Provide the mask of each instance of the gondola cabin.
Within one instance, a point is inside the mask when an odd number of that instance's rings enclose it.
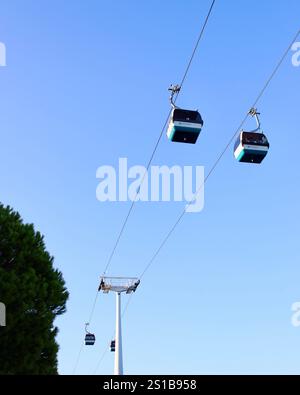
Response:
[[[115,340],[112,340],[110,346],[110,350],[111,352],[115,352]]]
[[[85,345],[94,345],[95,343],[95,335],[90,333],[87,333],[85,336]]]
[[[236,141],[234,148],[234,157],[240,162],[253,163],[260,164],[267,154],[269,149],[269,143],[267,137],[262,133],[241,131],[239,136]]]
[[[167,135],[170,141],[175,142],[179,142],[186,143],[195,144],[203,126],[203,121],[201,116],[199,112],[197,111],[186,110],[178,108],[174,108],[172,111],[167,131]]]

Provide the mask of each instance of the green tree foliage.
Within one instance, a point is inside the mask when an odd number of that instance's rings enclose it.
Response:
[[[19,214],[11,209],[0,204],[0,301],[6,305],[6,327],[0,327],[0,374],[57,374],[57,358],[58,346],[55,339],[58,330],[54,325],[55,317],[65,312],[68,295],[61,272],[53,268],[53,259],[46,250],[42,234],[35,232],[33,224],[24,224]]]

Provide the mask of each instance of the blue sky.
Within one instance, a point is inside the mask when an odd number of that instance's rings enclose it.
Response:
[[[128,157],[129,166],[147,163],[169,109],[167,89],[170,83],[179,83],[210,3],[210,1],[79,1],[14,1],[2,2],[0,17],[0,39],[7,47],[7,66],[0,68],[0,103],[1,125],[0,166],[1,201],[19,211],[26,222],[32,222],[44,234],[48,250],[55,258],[55,265],[62,271],[70,293],[67,313],[58,319],[59,369],[62,374],[72,373],[99,280],[130,203],[101,203],[96,200],[96,169],[102,165],[117,165],[119,157]],[[300,84],[300,67],[292,67],[292,51],[259,104],[262,125],[271,145],[270,152],[261,166],[240,164],[235,161],[230,148],[205,186],[205,206],[203,212],[187,214],[145,276],[131,302],[123,321],[124,365],[125,373],[137,374],[264,373],[299,373],[300,329],[291,325],[291,303],[300,300],[299,203],[300,198],[298,153]],[[185,108],[199,108],[206,124],[196,145],[172,144],[163,136],[153,163],[157,165],[203,165],[207,173],[236,129],[281,55],[299,27],[300,4],[298,0],[277,1],[255,0],[251,3],[218,0],[178,101]],[[137,203],[108,273],[130,276],[139,275],[182,209],[184,202]],[[84,349],[77,370],[78,374],[92,374],[114,331],[114,296],[100,294],[91,326],[98,340],[93,348]],[[113,354],[108,352],[96,373],[101,374],[113,373]]]

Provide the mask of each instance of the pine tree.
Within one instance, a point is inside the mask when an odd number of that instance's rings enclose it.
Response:
[[[6,327],[0,327],[0,374],[57,374],[57,359],[58,345],[55,339],[58,330],[54,325],[55,318],[65,312],[68,295],[61,272],[53,268],[53,259],[46,250],[43,236],[35,230],[33,224],[24,224],[19,214],[11,209],[0,204],[0,301],[6,305]]]

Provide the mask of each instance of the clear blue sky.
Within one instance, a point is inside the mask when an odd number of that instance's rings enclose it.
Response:
[[[96,200],[96,169],[102,165],[116,165],[119,157],[128,157],[129,165],[146,164],[169,108],[167,89],[170,83],[179,82],[210,4],[209,0],[169,1],[48,1],[2,1],[0,16],[0,40],[7,46],[7,67],[0,67],[0,104],[1,126],[0,165],[1,201],[19,211],[26,222],[32,222],[44,234],[47,247],[65,278],[70,294],[67,313],[56,321],[59,328],[59,369],[62,374],[72,373],[99,279],[130,203],[101,203]],[[125,372],[133,374],[170,373],[300,373],[300,329],[291,325],[291,303],[300,300],[299,203],[299,134],[300,68],[291,66],[292,51],[259,105],[262,115],[262,124],[271,144],[270,152],[261,166],[236,163],[230,148],[206,185],[204,211],[187,214],[144,278],[129,307],[123,322]],[[218,0],[178,103],[184,107],[199,108],[206,124],[196,145],[171,144],[164,135],[153,162],[157,165],[204,165],[207,172],[235,130],[299,26],[300,5],[298,0],[237,2]],[[182,208],[184,203],[148,203],[136,205],[109,271],[111,275],[139,275]],[[92,374],[114,331],[114,295],[100,295],[91,327],[97,338],[96,346],[83,350],[77,373]],[[96,373],[110,374],[113,368],[113,354],[108,352]]]

